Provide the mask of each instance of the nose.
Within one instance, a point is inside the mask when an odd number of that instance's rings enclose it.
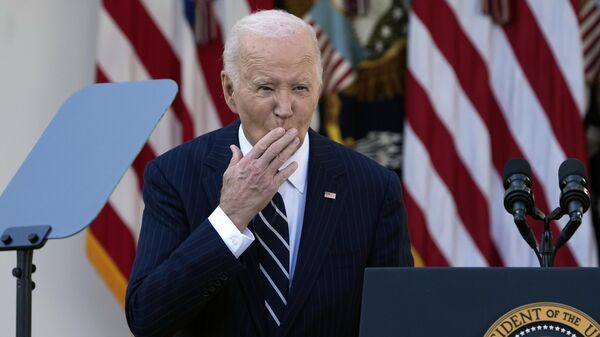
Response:
[[[275,115],[281,118],[286,118],[290,117],[293,113],[293,106],[292,95],[288,90],[282,89],[284,90],[280,90],[276,98],[275,107],[274,111]]]

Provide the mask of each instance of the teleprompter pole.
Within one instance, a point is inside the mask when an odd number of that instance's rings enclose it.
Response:
[[[51,226],[24,226],[20,227],[11,227],[6,229],[0,238],[0,250],[17,250],[17,265],[12,271],[13,276],[17,278],[16,297],[16,337],[31,337],[31,328],[32,290],[36,287],[31,277],[35,270],[35,266],[32,262],[34,249],[42,248],[46,241],[51,230]]]
[[[34,287],[31,277],[35,267],[32,263],[33,253],[33,249],[27,249],[25,250],[17,250],[17,267],[13,269],[13,274],[17,279],[17,302],[16,311],[17,314],[16,337],[27,337],[31,336],[31,325],[32,291]]]

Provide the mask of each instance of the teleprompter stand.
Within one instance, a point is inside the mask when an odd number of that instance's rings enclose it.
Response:
[[[32,263],[34,250],[42,248],[48,239],[64,238],[78,233],[93,221],[171,103],[177,92],[177,85],[169,79],[137,82],[94,84],[78,91],[64,103],[0,197],[0,250],[15,250],[17,254],[17,265],[12,272],[17,279],[17,314],[16,337],[31,337],[31,315],[32,291],[35,287],[32,277],[36,266]]]
[[[32,262],[33,256],[33,250],[41,248],[46,242],[51,229],[51,226],[26,226],[22,227],[9,227],[0,238],[2,245],[0,245],[0,250],[17,250],[17,265],[12,272],[13,276],[17,278],[17,302],[16,306],[17,318],[17,336],[31,336],[31,313],[32,291],[36,284],[32,280],[32,275],[35,271],[35,266]]]

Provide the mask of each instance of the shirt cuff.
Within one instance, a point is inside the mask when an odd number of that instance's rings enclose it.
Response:
[[[218,206],[208,218],[209,221],[227,246],[234,256],[237,258],[251,245],[254,240],[254,236],[251,231],[247,228],[242,232],[241,232],[219,206]]]

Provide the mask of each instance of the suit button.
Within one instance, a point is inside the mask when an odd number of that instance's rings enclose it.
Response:
[[[218,278],[223,281],[224,281],[228,279],[228,275],[225,273],[223,272],[218,274]]]
[[[211,293],[216,291],[216,288],[214,286],[210,286],[206,289],[210,292],[211,292]]]
[[[216,280],[214,283],[215,286],[220,287],[222,284],[220,280]]]
[[[207,297],[211,296],[209,295],[211,294],[207,291],[206,290],[202,291],[202,296]]]

